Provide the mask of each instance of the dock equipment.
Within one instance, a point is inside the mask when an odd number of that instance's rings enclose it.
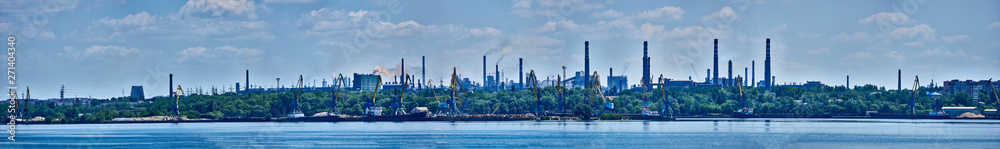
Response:
[[[394,100],[392,104],[391,102],[391,108],[395,109],[394,110],[394,115],[404,115],[406,114],[406,110],[403,106],[402,102],[406,92],[408,86],[413,84],[412,79],[410,75],[404,75],[405,77],[402,82],[402,92],[399,96],[395,102]]]
[[[342,74],[338,74],[338,78],[335,79],[333,85],[335,85],[334,89],[330,92],[332,92],[332,100],[326,104],[331,108],[328,110],[328,114],[340,114],[340,110],[338,108],[338,102],[339,96],[338,96],[340,92],[342,87],[346,87],[346,83]]]
[[[643,90],[642,94],[641,94],[643,102],[641,104],[642,108],[641,111],[641,115],[644,116],[659,116],[659,114],[657,113],[653,113],[653,111],[649,109],[651,103],[650,103],[647,95],[648,89],[652,89],[652,88],[649,83],[648,85],[646,79],[649,77],[642,77],[643,81],[641,81],[641,86]],[[661,77],[662,79],[662,74]]]
[[[664,83],[664,79],[662,75],[661,75],[659,79],[659,83],[660,83],[662,88],[663,104],[661,107],[661,113],[660,111],[661,116],[667,117],[668,115],[666,114],[669,114],[669,118],[673,118],[673,107],[672,109],[673,104],[671,100],[669,98],[669,93],[668,88],[664,87],[662,87]]]
[[[287,117],[290,118],[294,118],[305,117],[304,113],[300,110],[299,105],[299,99],[303,90],[303,78],[301,74],[300,76],[295,87],[295,89],[293,92],[294,101],[291,105],[291,110]]]
[[[749,104],[747,100],[746,99],[745,91],[742,84],[742,78],[739,76],[737,76],[736,80],[738,84],[737,86],[739,90],[739,97],[741,101],[741,108],[736,111],[734,116],[741,117],[752,116],[753,114],[753,109],[749,108]]]
[[[529,73],[528,78],[528,82],[531,87],[532,90],[536,99],[536,103],[534,111],[535,115],[545,115],[545,110],[544,106],[545,102],[541,100],[540,99],[539,91],[540,93],[541,91],[538,86],[538,81],[536,76],[533,70],[532,69]]]
[[[557,74],[557,86],[556,88],[558,92],[558,107],[559,105],[558,113],[564,113],[565,111],[565,105],[564,92],[562,86],[563,82],[562,84],[561,76],[558,76]]]
[[[917,114],[917,111],[915,105],[915,98],[917,95],[919,87],[919,80],[918,76],[915,76],[914,84],[913,85],[913,89],[911,92],[912,96],[911,97],[911,101],[908,102],[909,109],[908,109],[907,113],[910,114]]]
[[[993,95],[995,102],[996,100],[996,105],[997,109],[1000,109],[1000,97],[997,96],[997,92],[994,87],[992,82],[993,82],[991,77],[988,84],[990,90],[993,91]],[[996,116],[999,120],[1000,118],[1000,112],[996,112]]]
[[[177,92],[174,92],[175,99],[174,110],[174,116],[176,116],[180,115],[179,110],[179,100],[180,96],[184,94],[183,90],[181,86],[182,85],[178,85],[177,90]]]
[[[450,82],[451,82],[449,89],[451,92],[447,101],[439,104],[439,108],[437,114],[452,115],[460,115],[462,114],[461,110],[458,105],[462,103],[460,93],[464,93],[465,91],[464,87],[462,87],[461,83],[458,78],[457,72],[457,68],[453,66],[453,71]]]
[[[375,85],[375,89],[372,96],[371,102],[367,103],[364,104],[363,107],[362,107],[365,112],[365,115],[370,116],[377,115],[377,114],[373,112],[377,112],[376,111],[374,104],[376,100],[378,91],[380,89],[382,80],[381,75],[376,75],[376,79],[378,83]]]
[[[596,103],[598,103],[596,101],[592,102],[589,101],[592,99],[592,94],[595,94],[599,96],[601,101],[600,102],[602,105],[599,107],[603,107],[599,110],[595,110],[594,114],[595,116],[599,116],[604,113],[610,110],[613,110],[614,106],[613,102],[612,104],[612,99],[608,97],[605,97],[601,89],[600,79],[592,79],[589,84],[594,87],[589,89],[591,93],[588,96],[586,101],[590,102],[587,104]],[[596,78],[599,78],[599,73],[595,71],[592,75]]]

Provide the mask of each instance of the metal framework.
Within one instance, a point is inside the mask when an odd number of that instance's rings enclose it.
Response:
[[[588,103],[586,104],[596,103],[594,102],[590,102],[591,98],[592,100],[591,94],[596,94],[600,97],[602,105],[600,106],[602,110],[595,110],[595,116],[599,116],[604,113],[608,110],[613,110],[614,106],[613,102],[612,104],[612,99],[608,97],[605,97],[601,89],[600,79],[593,79],[590,83],[593,87],[588,90],[592,90],[590,95],[589,93],[587,99]],[[599,73],[595,71],[592,76],[596,78],[599,78]]]
[[[663,88],[664,80],[662,74],[659,79],[659,83],[661,84],[663,99],[663,105],[661,106],[661,110],[660,115],[666,117],[668,113],[670,118],[673,118],[673,110],[672,106],[673,104],[671,100],[669,98],[669,93],[668,88],[664,87]]]
[[[375,89],[372,96],[371,102],[367,103],[364,104],[363,107],[362,107],[365,112],[365,115],[371,116],[372,115],[377,115],[373,112],[375,112],[375,106],[374,106],[377,96],[378,90],[380,89],[382,80],[381,75],[376,75],[376,78],[377,82],[375,86]]]
[[[537,82],[538,82],[537,78],[533,70],[532,69],[529,73],[528,78],[528,82],[531,87],[532,90],[536,99],[536,104],[534,112],[537,115],[545,115],[545,110],[544,106],[545,102],[541,100],[540,99],[540,92],[542,91],[538,86]]]
[[[346,83],[342,74],[338,74],[338,76],[334,81],[333,85],[337,86],[332,90],[332,100],[326,104],[331,108],[328,111],[328,115],[333,114],[340,114],[340,110],[338,108],[338,102],[339,96],[338,96],[341,90],[341,87],[346,87]]]
[[[911,97],[911,101],[908,102],[909,109],[908,109],[907,113],[912,114],[917,114],[917,110],[915,106],[915,98],[917,95],[919,87],[919,80],[918,76],[915,76],[914,84],[913,85],[913,89],[911,92],[912,96]]]
[[[391,104],[391,108],[395,109],[394,110],[394,115],[405,115],[406,113],[402,103],[404,96],[405,98],[406,91],[408,86],[412,84],[412,79],[410,75],[404,75],[405,77],[402,82],[402,92],[398,98],[397,100],[392,103]]]

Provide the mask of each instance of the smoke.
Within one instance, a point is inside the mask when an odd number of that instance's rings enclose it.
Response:
[[[373,70],[373,74],[376,74],[381,75],[384,77],[395,77],[399,75],[400,75],[400,68],[402,68],[401,64],[398,64],[392,68],[388,68],[384,66],[375,66]],[[409,72],[405,72],[405,74],[409,74]],[[411,68],[411,70],[413,69],[415,68]]]
[[[511,41],[508,39],[502,40],[504,41],[499,42],[497,46],[489,49],[488,48],[487,52],[483,55],[488,56],[495,53],[499,53],[499,57],[496,62],[495,64],[498,64],[505,56],[505,55],[511,51],[512,51],[511,44],[510,45]]]
[[[623,68],[622,68],[618,74],[622,74],[623,77],[624,75],[624,73],[627,72],[627,71],[629,67],[631,62],[629,61],[625,61]]]

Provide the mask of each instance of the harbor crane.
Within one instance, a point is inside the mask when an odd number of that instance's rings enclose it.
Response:
[[[641,86],[643,89],[643,91],[641,95],[642,97],[643,102],[641,104],[642,108],[641,111],[641,115],[644,116],[659,116],[659,114],[657,113],[653,113],[653,111],[649,109],[649,107],[651,104],[649,101],[647,94],[646,96],[647,91],[648,93],[647,86],[650,86],[645,82],[647,82],[646,77],[643,77],[642,81]],[[662,74],[661,77],[662,79]]]
[[[291,105],[291,110],[287,117],[290,118],[296,118],[305,117],[304,113],[300,110],[299,103],[299,99],[303,91],[303,78],[301,74],[300,76],[295,87],[296,88],[293,93],[294,100],[292,104]]]
[[[588,95],[588,100],[586,101],[590,101],[589,99],[592,99],[591,94],[595,94],[599,96],[601,101],[601,110],[594,110],[596,111],[600,111],[594,115],[598,116],[609,110],[613,110],[614,106],[613,102],[612,104],[612,99],[608,97],[605,97],[601,89],[600,79],[592,79],[594,80],[590,82],[591,86],[594,86],[590,89],[591,91],[590,95],[589,93]],[[595,78],[600,78],[599,73],[595,71],[592,76]],[[591,102],[587,104],[590,104],[595,102]]]
[[[179,100],[180,96],[184,94],[184,92],[181,86],[182,85],[178,85],[177,90],[178,91],[174,93],[175,98],[174,111],[174,116],[178,116],[180,115],[179,110]]]
[[[380,89],[382,80],[381,75],[376,75],[376,79],[378,83],[375,85],[375,89],[372,96],[371,102],[367,103],[364,104],[362,108],[365,110],[365,115],[369,116],[380,115],[380,113],[376,113],[375,114],[376,110],[374,105],[377,97],[378,90]]]
[[[458,106],[462,101],[460,94],[465,92],[465,90],[458,78],[457,72],[457,68],[453,68],[453,72],[451,76],[452,77],[450,81],[451,85],[449,87],[450,93],[449,98],[446,102],[439,104],[439,108],[437,113],[442,114],[453,114],[458,115],[462,114]]]
[[[333,114],[340,114],[340,110],[337,108],[338,106],[339,93],[341,92],[341,87],[346,87],[346,83],[342,74],[338,74],[338,78],[334,80],[334,85],[336,86],[332,91],[332,101],[328,102],[328,104],[327,104],[330,108],[328,112],[328,115]]]
[[[541,91],[538,86],[538,81],[536,76],[533,70],[532,69],[529,73],[528,78],[528,82],[532,89],[534,94],[534,96],[536,99],[536,103],[534,113],[537,115],[545,115],[545,110],[544,106],[545,102],[541,100],[540,99],[539,91],[540,93]]]
[[[673,114],[674,115],[672,106],[673,104],[671,100],[669,98],[669,93],[668,88],[662,86],[664,84],[664,80],[663,75],[660,75],[659,82],[659,84],[661,84],[663,100],[663,105],[661,106],[661,110],[660,114],[665,117],[669,114],[669,118],[673,118]]]
[[[988,85],[990,90],[993,91],[993,95],[995,102],[996,100],[996,105],[997,109],[1000,109],[1000,97],[998,97],[997,92],[997,91],[993,85],[992,77],[991,79],[990,77]],[[996,116],[999,120],[1000,118],[1000,112],[996,112]]]
[[[908,102],[909,109],[907,111],[908,114],[917,114],[917,111],[915,105],[915,98],[917,95],[919,87],[919,77],[917,76],[915,76],[914,84],[913,85],[913,89],[911,92],[911,101]]]
[[[391,104],[391,108],[395,109],[394,110],[394,115],[405,115],[406,113],[402,103],[404,97],[408,86],[413,84],[412,81],[413,81],[410,75],[404,75],[405,77],[402,82],[402,92],[398,98],[397,100],[392,103]]]
[[[564,113],[565,111],[565,103],[564,92],[562,86],[563,82],[562,84],[561,76],[558,76],[557,74],[557,83],[556,88],[558,92],[558,107],[559,105],[558,113]]]
[[[743,117],[752,116],[753,114],[753,109],[749,107],[749,103],[746,99],[745,91],[743,87],[742,81],[742,77],[738,75],[736,79],[738,90],[739,88],[739,97],[741,101],[741,108],[736,111],[735,110],[734,116],[737,117]]]

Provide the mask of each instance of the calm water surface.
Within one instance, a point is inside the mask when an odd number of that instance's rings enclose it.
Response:
[[[824,119],[779,119],[757,120],[725,119],[682,119],[678,121],[595,121],[589,122],[565,121],[463,122],[369,122],[235,123],[198,123],[108,124],[34,125],[18,125],[16,142],[0,141],[0,148],[668,148],[932,148],[1000,148],[1000,120],[876,120]]]

